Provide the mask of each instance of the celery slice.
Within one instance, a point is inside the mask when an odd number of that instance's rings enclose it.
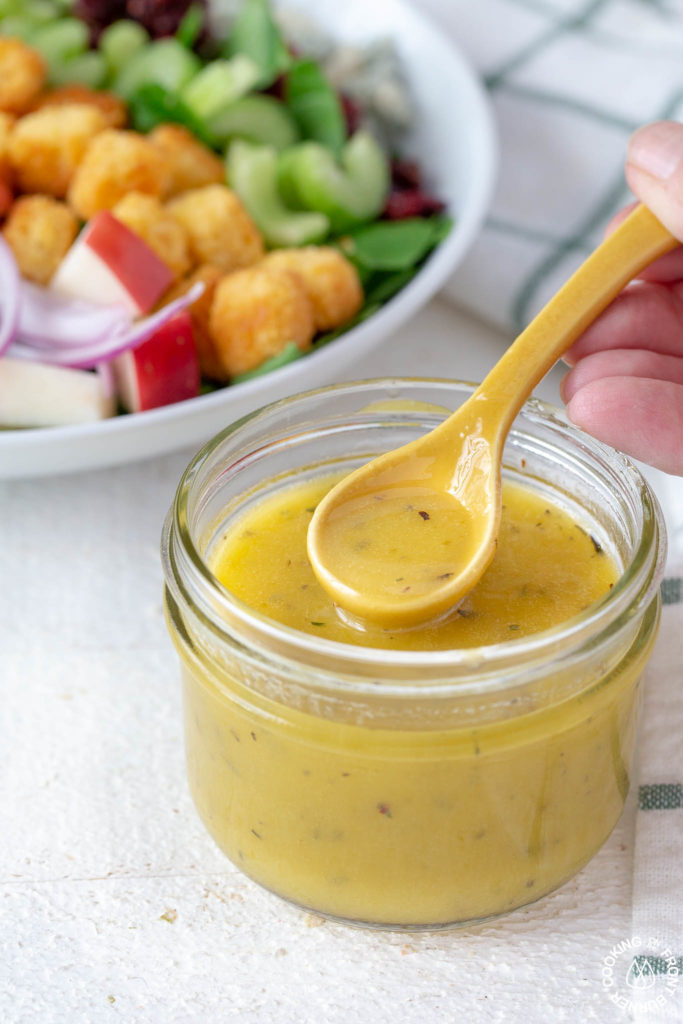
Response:
[[[322,213],[292,211],[285,206],[277,190],[277,152],[273,147],[255,146],[243,141],[237,140],[230,146],[227,157],[227,173],[229,183],[238,195],[265,238],[267,244],[272,247],[290,247],[322,241],[329,233],[329,219]]]
[[[61,63],[86,52],[89,46],[89,32],[85,23],[77,18],[68,17],[60,19],[49,24],[36,29],[31,38],[31,45],[40,52],[45,59],[48,66],[50,78],[54,72],[58,72]]]
[[[111,74],[119,72],[135,53],[141,50],[150,40],[149,35],[143,26],[135,21],[124,19],[111,24],[100,35],[98,47],[100,52],[105,55]]]
[[[30,2],[20,5],[19,12],[25,17],[36,25],[45,25],[53,21],[59,17],[60,13],[56,5],[49,0],[30,0]]]
[[[9,15],[0,20],[0,35],[17,38],[30,45],[36,30],[36,24],[27,18],[19,15]]]
[[[219,144],[224,144],[233,138],[242,138],[252,142],[273,146],[278,150],[283,150],[298,141],[298,133],[295,123],[284,105],[272,96],[255,94],[243,97],[226,107],[224,111],[208,122],[209,131]]]
[[[135,52],[115,77],[112,87],[114,91],[127,100],[142,84],[155,83],[172,92],[182,89],[198,72],[202,66],[200,58],[172,37],[154,41]]]
[[[92,50],[84,53],[54,65],[50,69],[50,83],[55,86],[77,83],[96,89],[102,86],[107,76],[107,63],[105,57],[97,51]]]
[[[45,25],[59,18],[63,12],[63,5],[53,0],[10,0],[0,0],[0,19],[19,17],[21,20],[36,26]],[[6,31],[3,25],[3,34],[11,34]]]
[[[229,60],[215,60],[206,65],[185,85],[180,94],[181,98],[197,117],[203,120],[214,117],[219,114],[232,103],[242,97],[256,85],[259,77],[259,69],[251,59],[243,55],[237,55]]]
[[[390,182],[388,161],[377,141],[367,132],[359,131],[344,146],[340,162],[336,161],[332,153],[319,142],[302,142],[281,154],[279,165],[279,185],[284,201],[304,209],[317,211],[328,216],[333,232],[346,231],[378,216],[384,205]]]

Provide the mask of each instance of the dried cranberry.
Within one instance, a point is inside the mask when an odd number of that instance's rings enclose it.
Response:
[[[126,9],[126,0],[77,0],[75,7],[75,12],[85,20],[101,22],[106,22],[125,17]]]
[[[392,184],[401,189],[416,189],[420,188],[422,179],[420,167],[416,161],[409,160],[396,159],[392,161],[391,170]]]
[[[284,100],[285,95],[286,79],[286,75],[279,75],[265,91],[267,93],[280,100]]]
[[[153,38],[175,34],[193,0],[77,0],[75,13],[87,23],[95,41],[104,28],[115,21],[126,18],[135,19],[143,25]],[[199,0],[203,5],[206,0]]]
[[[128,0],[126,7],[128,17],[139,21],[150,33],[155,38],[174,34],[178,28],[191,3],[191,0]]]
[[[112,22],[126,17],[126,0],[77,0],[74,10],[75,14],[88,24],[90,28],[98,32]]]
[[[422,216],[428,216],[438,214],[443,212],[446,208],[446,203],[434,196],[426,193],[422,193]]]
[[[430,215],[441,212],[445,206],[443,202],[417,188],[411,189],[393,189],[388,198],[384,212],[385,218],[397,220]]]
[[[388,219],[403,219],[420,216],[422,205],[421,194],[416,190],[394,190],[390,194],[385,207],[384,214]]]
[[[360,108],[356,102],[344,94],[340,94],[339,98],[341,103],[343,114],[346,122],[347,134],[351,135],[358,129],[361,119],[361,112]]]

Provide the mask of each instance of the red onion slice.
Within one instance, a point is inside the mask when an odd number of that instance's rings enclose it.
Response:
[[[114,331],[129,330],[132,320],[131,314],[122,306],[103,306],[64,296],[47,288],[43,288],[22,280],[21,285],[22,295],[19,334],[21,339],[32,346],[48,348],[55,344],[76,346],[97,341]]]
[[[0,236],[0,356],[2,356],[13,342],[17,334],[21,307],[21,297],[20,276],[18,268],[13,252],[2,236]]]
[[[203,282],[197,282],[188,292],[169,303],[153,314],[137,322],[125,333],[113,332],[104,338],[77,346],[70,344],[54,345],[49,348],[39,347],[17,341],[12,345],[11,354],[15,357],[75,368],[91,368],[108,361],[125,351],[136,347],[144,341],[171,317],[191,304],[202,294],[204,287]]]

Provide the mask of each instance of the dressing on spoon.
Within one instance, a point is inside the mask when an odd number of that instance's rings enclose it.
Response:
[[[501,511],[501,462],[505,439],[517,413],[543,376],[630,280],[655,259],[680,244],[645,206],[640,205],[605,239],[511,345],[470,398],[433,431],[358,468],[335,486],[318,505],[308,530],[308,555],[317,577],[339,607],[385,627],[409,627],[428,621],[452,609],[480,578],[495,554]]]

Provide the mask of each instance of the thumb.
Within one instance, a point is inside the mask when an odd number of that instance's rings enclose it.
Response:
[[[625,171],[628,184],[634,193],[679,240],[683,242],[683,125],[672,121],[660,121],[642,127],[632,135],[628,147]]]

